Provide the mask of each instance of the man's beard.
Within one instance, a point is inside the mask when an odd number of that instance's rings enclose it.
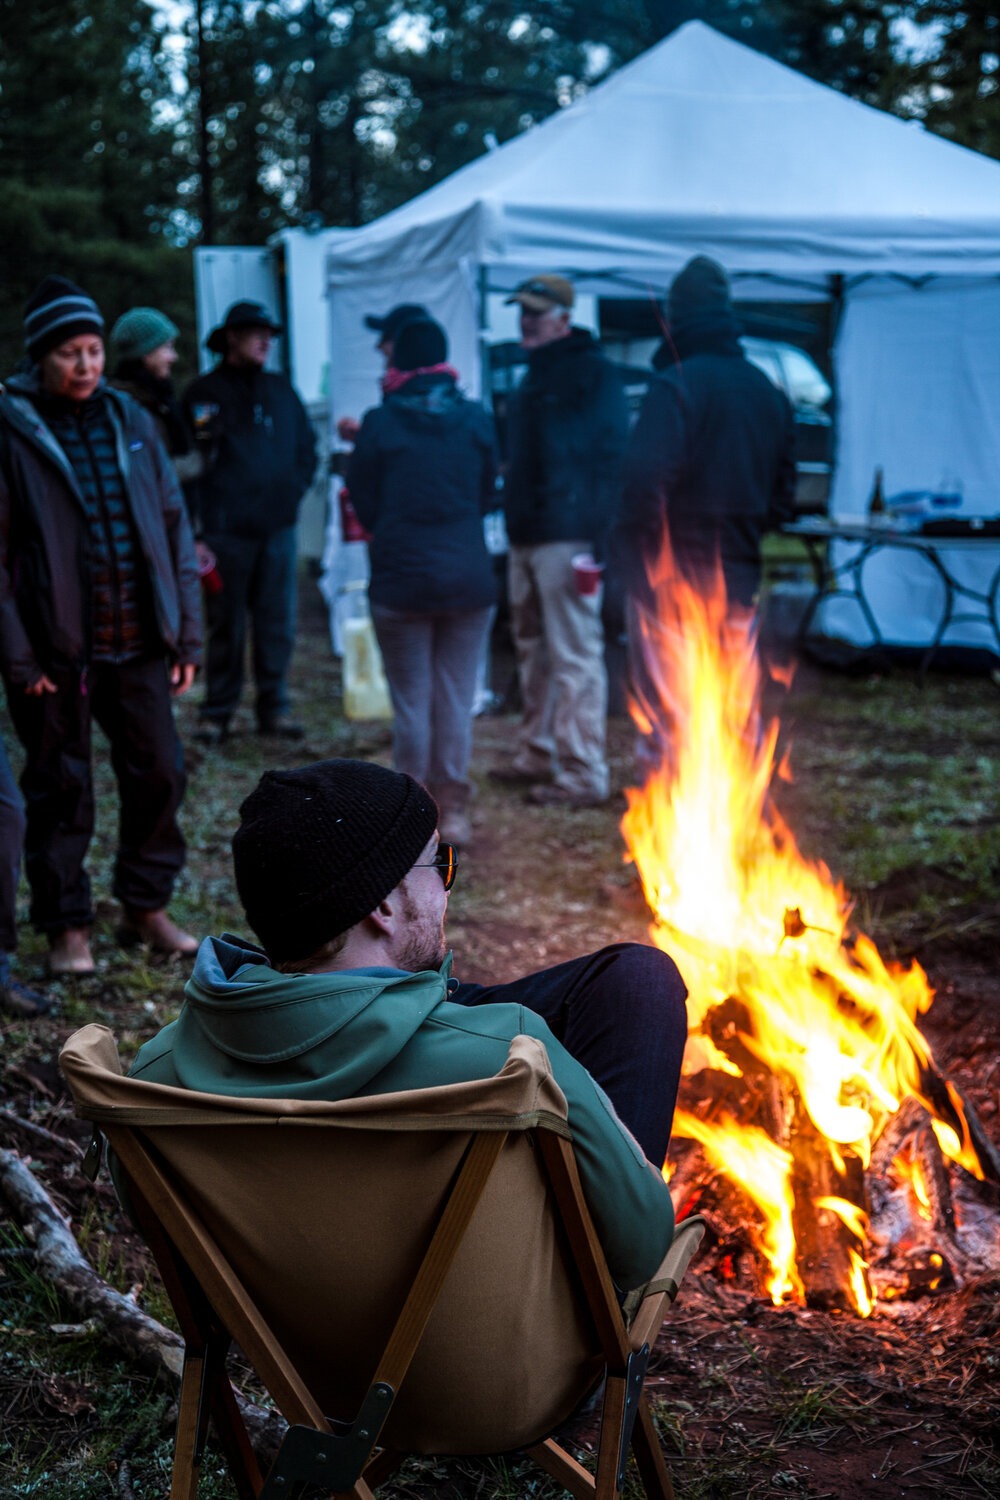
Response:
[[[404,971],[413,973],[440,969],[445,959],[447,951],[442,922],[436,925],[421,915],[409,892],[403,889],[403,913],[407,929],[397,956],[397,965]]]

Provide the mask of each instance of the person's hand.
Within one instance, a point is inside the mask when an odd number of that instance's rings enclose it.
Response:
[[[170,671],[170,678],[173,697],[179,697],[185,694],[193,684],[197,669],[194,663],[177,662],[172,665]]]
[[[58,691],[57,685],[50,680],[45,674],[41,674],[37,680],[25,687],[25,691],[27,695],[40,697],[44,693],[54,693]]]
[[[362,424],[357,418],[344,416],[338,419],[336,426],[337,432],[342,441],[354,443],[357,439]]]
[[[195,540],[195,549],[199,574],[202,575],[210,570],[216,560],[214,555],[205,543],[200,540]]]

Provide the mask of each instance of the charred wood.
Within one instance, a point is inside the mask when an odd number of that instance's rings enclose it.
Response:
[[[808,1306],[826,1309],[855,1310],[850,1293],[854,1271],[850,1252],[863,1253],[863,1244],[834,1211],[817,1205],[818,1198],[834,1197],[846,1200],[868,1217],[863,1167],[859,1158],[845,1154],[845,1172],[841,1174],[832,1158],[829,1143],[820,1135],[800,1100],[796,1100],[790,1140],[793,1161],[792,1184],[794,1200],[793,1225],[798,1251],[796,1259]]]
[[[1000,1187],[1000,1151],[993,1143],[983,1126],[974,1107],[953,1084],[949,1084],[932,1066],[921,1070],[920,1090],[935,1115],[951,1126],[961,1141],[965,1132],[955,1103],[956,1097],[960,1103],[968,1130],[968,1136],[987,1182]]]

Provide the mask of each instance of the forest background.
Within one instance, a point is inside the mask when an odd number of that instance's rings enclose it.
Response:
[[[194,361],[192,249],[197,243],[260,244],[282,226],[357,225],[368,222],[573,100],[687,20],[697,18],[826,84],[1000,158],[1000,5],[990,0],[933,0],[911,5],[820,0],[531,0],[335,0],[34,0],[0,0],[0,377],[20,358],[23,303],[41,274],[68,274],[96,297],[110,320],[133,304],[157,304],[178,322],[188,362]]]

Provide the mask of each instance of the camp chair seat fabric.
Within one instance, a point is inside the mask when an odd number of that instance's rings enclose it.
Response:
[[[585,1290],[592,1267],[581,1278],[579,1245],[553,1195],[552,1163],[573,1162],[565,1102],[539,1040],[515,1037],[504,1069],[491,1080],[342,1101],[280,1101],[201,1094],[123,1077],[113,1038],[106,1028],[90,1025],[69,1039],[60,1058],[79,1114],[100,1126],[117,1158],[119,1180],[153,1249],[174,1304],[178,1265],[196,1304],[204,1288],[211,1322],[242,1345],[288,1420],[353,1422],[388,1354],[401,1346],[397,1322],[408,1296],[439,1250],[434,1237],[446,1207],[462,1224],[451,1245],[444,1282],[422,1310],[427,1324],[410,1341],[378,1444],[399,1453],[486,1454],[533,1447],[570,1416],[608,1365],[609,1318],[624,1326],[600,1255],[604,1293]],[[475,1177],[473,1207],[454,1205]],[[279,1391],[268,1377],[273,1357]],[[486,1166],[470,1165],[477,1150]]]

